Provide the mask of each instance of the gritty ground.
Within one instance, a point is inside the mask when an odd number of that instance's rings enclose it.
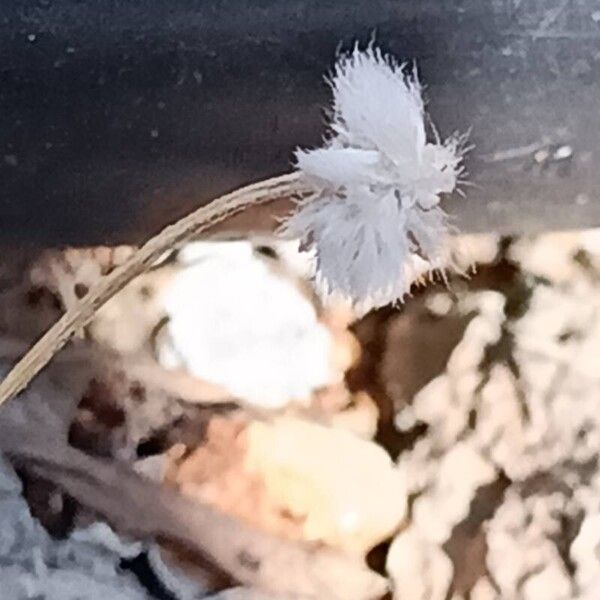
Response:
[[[271,318],[270,344],[281,344],[264,350],[268,365],[283,351],[305,366],[300,378],[284,360],[264,406],[260,404],[259,353],[264,345],[256,335],[265,327],[243,328],[257,366],[251,374],[243,373],[244,355],[227,364],[225,353],[214,369],[238,379],[210,382],[193,370],[200,350],[186,346],[175,330],[159,333],[151,323],[163,321],[160,289],[178,275],[172,264],[131,289],[85,333],[92,349],[114,342],[110,355],[93,356],[76,378],[57,379],[71,391],[78,407],[69,426],[71,444],[96,456],[124,461],[149,478],[292,543],[314,541],[367,563],[389,579],[396,600],[594,600],[600,596],[600,482],[596,461],[600,447],[600,369],[600,232],[590,231],[512,240],[487,237],[460,240],[470,247],[478,267],[468,278],[458,276],[419,288],[401,309],[385,309],[370,313],[350,326],[344,310],[305,312],[313,300],[301,285],[284,303],[297,311]],[[51,533],[34,533],[46,563],[56,561],[51,539],[62,538],[61,544],[82,544],[104,560],[112,578],[126,577],[133,597],[196,598],[232,585],[228,579],[189,561],[182,549],[166,544],[159,549],[126,545],[128,555],[109,555],[97,536],[77,533],[97,523],[97,516],[25,468],[19,470],[24,493],[34,514]],[[95,260],[61,270],[62,294],[44,265],[27,297],[37,317],[14,320],[14,295],[3,303],[3,329],[8,331],[2,350],[7,357],[19,347],[14,331],[33,336],[73,299],[74,283],[93,282]],[[21,494],[11,474],[2,494]],[[225,311],[226,288],[217,306],[205,305],[205,311]],[[292,328],[302,338],[304,351],[284,333]],[[9,523],[3,518],[1,541],[8,539]],[[132,322],[127,340],[120,323]],[[29,569],[25,554],[18,568]],[[315,360],[299,360],[302,350]],[[173,577],[193,587],[173,585]]]

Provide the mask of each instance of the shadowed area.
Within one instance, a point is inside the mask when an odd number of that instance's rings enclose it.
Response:
[[[443,135],[470,129],[474,148],[467,162],[474,187],[466,188],[467,200],[454,199],[447,205],[463,229],[473,231],[496,229],[512,232],[600,224],[600,173],[594,167],[600,151],[600,25],[593,17],[595,3],[583,1],[480,2],[473,0],[438,2],[275,0],[212,0],[105,2],[66,0],[13,1],[0,6],[0,235],[4,240],[45,244],[139,242],[168,222],[230,188],[288,170],[295,146],[319,144],[323,131],[322,111],[330,99],[322,77],[333,64],[336,49],[375,37],[382,46],[400,59],[416,60],[424,82],[430,110]]]

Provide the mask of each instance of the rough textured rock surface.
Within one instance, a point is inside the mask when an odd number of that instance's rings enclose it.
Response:
[[[315,391],[309,411],[257,416],[225,405],[216,409],[213,388],[202,387],[206,405],[184,401],[191,388],[179,372],[173,388],[156,382],[166,374],[121,356],[122,363],[97,366],[89,372],[69,366],[84,342],[55,362],[52,378],[72,394],[57,393],[41,380],[29,390],[36,401],[4,406],[3,417],[35,422],[40,432],[52,428],[65,436],[76,404],[76,418],[70,429],[71,442],[93,454],[125,460],[150,477],[167,481],[235,516],[290,540],[313,539],[361,557],[375,544],[384,540],[368,557],[369,564],[388,571],[396,600],[592,600],[600,597],[600,481],[597,458],[600,451],[600,371],[600,231],[591,231],[508,240],[479,236],[458,240],[455,261],[467,271],[469,255],[480,265],[471,276],[418,289],[401,310],[387,309],[372,313],[357,323],[351,336],[346,329],[350,316],[341,313],[319,314],[319,320],[343,341],[342,371],[356,356],[352,334],[361,342],[361,360],[349,373],[348,382]],[[149,592],[121,564],[145,548],[118,539],[91,515],[60,539],[51,538],[32,517],[13,473],[3,465],[0,480],[0,587],[11,599],[34,598],[41,586],[69,600],[68,581],[91,590],[87,597],[145,598]],[[0,296],[0,328],[11,333],[41,329],[56,308],[47,294],[27,295],[35,306],[22,311],[16,294]],[[151,568],[178,600],[202,597],[206,588],[191,583],[184,575],[165,565],[158,550],[147,553]],[[260,590],[234,589],[217,598],[265,599]],[[0,345],[2,356],[9,359],[22,348],[7,334]]]
[[[412,446],[400,452],[397,467],[404,473],[412,497],[410,526],[394,539],[386,562],[399,600],[474,598],[484,600],[590,600],[600,595],[600,480],[597,462],[600,449],[600,375],[598,359],[600,348],[600,233],[594,231],[545,236],[502,243],[496,264],[484,267],[465,285],[451,286],[448,291],[432,291],[406,314],[391,318],[387,326],[387,344],[383,352],[382,385],[396,405],[395,426],[405,435],[414,434]],[[409,372],[397,382],[393,375],[399,339],[419,338],[419,321],[431,322],[424,330],[432,349],[433,372],[423,368],[411,379]],[[435,324],[442,349],[451,338],[454,348],[436,351],[434,336],[427,333]],[[440,370],[438,353],[448,352],[447,363]],[[457,323],[462,323],[463,333],[457,337]]]

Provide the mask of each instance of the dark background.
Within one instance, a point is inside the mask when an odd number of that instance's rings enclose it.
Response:
[[[28,1],[2,0],[0,4],[0,240],[48,244],[138,242],[189,210],[238,185],[288,170],[294,147],[319,143],[323,130],[322,110],[330,100],[322,76],[333,64],[336,49],[369,40],[375,31],[377,42],[401,59],[416,59],[425,85],[430,110],[443,135],[471,128],[475,148],[468,159],[472,182],[465,200],[451,200],[449,208],[465,231],[495,230],[510,232],[600,224],[600,1],[582,0],[437,0],[138,0],[124,1],[46,0]],[[540,148],[551,156],[559,146],[568,146],[573,155],[561,160],[534,160],[534,151]]]

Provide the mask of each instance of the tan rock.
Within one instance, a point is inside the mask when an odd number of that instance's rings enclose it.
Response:
[[[289,417],[282,417],[270,424],[255,422],[248,427],[246,465],[249,471],[259,474],[266,487],[269,497],[284,510],[302,520],[303,537],[308,540],[318,541],[360,555],[388,537],[401,525],[406,513],[406,490],[403,478],[383,449],[373,443],[366,441],[347,431],[323,426]]]
[[[388,554],[386,568],[393,582],[394,600],[445,600],[453,577],[453,567],[449,558],[437,544],[430,542],[422,536],[417,528],[411,527],[397,536],[391,546]]]

